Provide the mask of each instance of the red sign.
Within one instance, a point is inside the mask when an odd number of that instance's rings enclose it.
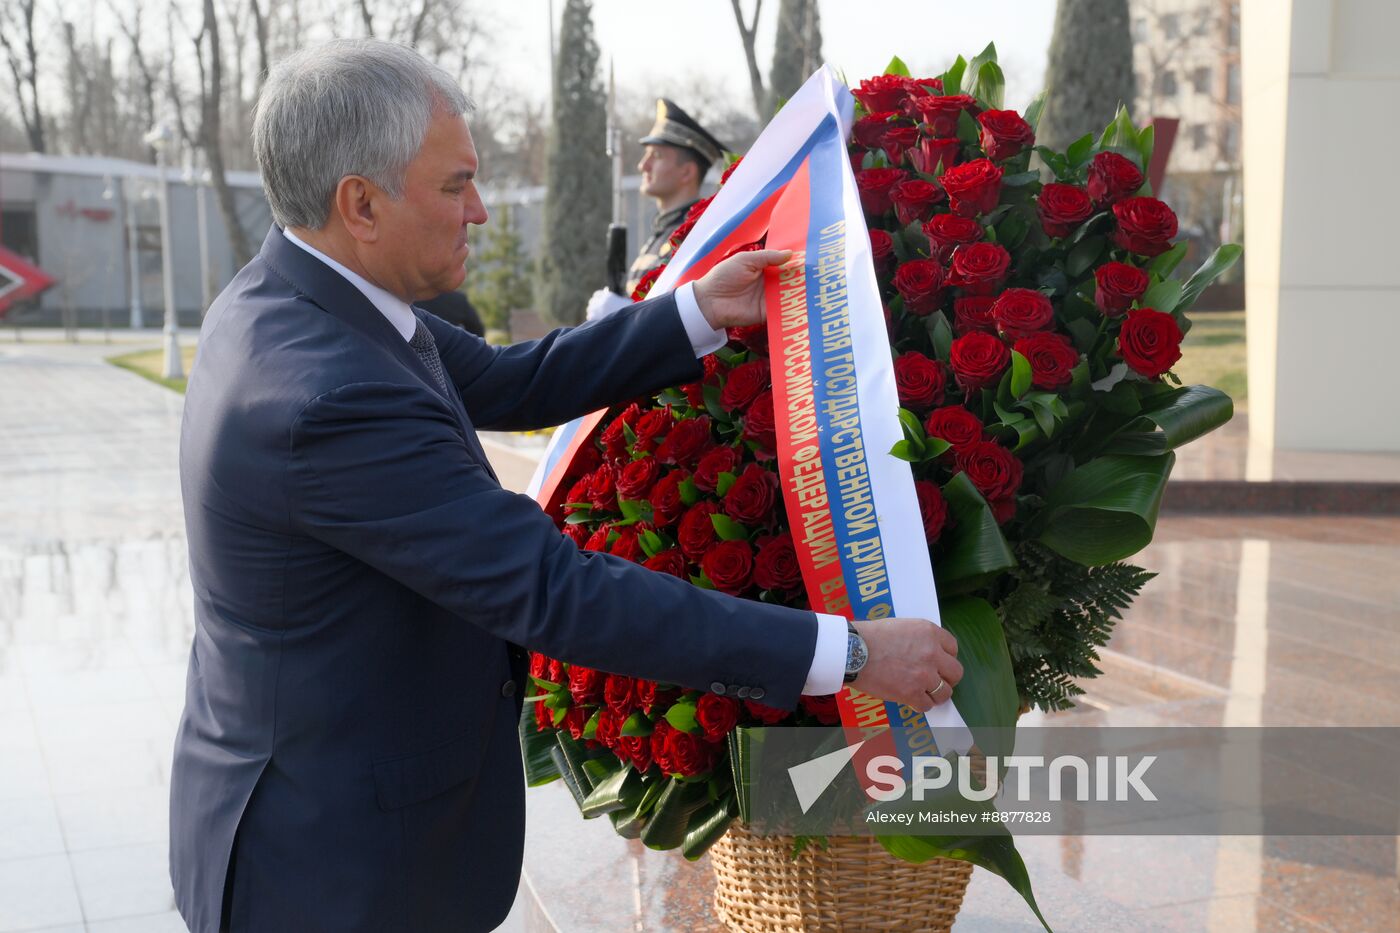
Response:
[[[14,303],[39,294],[55,283],[54,279],[35,266],[27,262],[15,253],[0,247],[0,318],[4,315]]]

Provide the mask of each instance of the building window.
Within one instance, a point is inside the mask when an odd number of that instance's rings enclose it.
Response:
[[[1193,151],[1199,151],[1207,147],[1208,141],[1208,129],[1206,125],[1202,124],[1194,124],[1189,127],[1188,131]]]
[[[39,265],[36,214],[32,206],[22,206],[9,205],[0,214],[0,246],[10,250],[32,264]]]
[[[1170,98],[1176,96],[1178,92],[1177,78],[1175,72],[1168,70],[1162,72],[1160,76],[1160,92],[1162,96]]]
[[[1192,82],[1194,90],[1197,94],[1209,94],[1211,89],[1210,87],[1211,79],[1211,69],[1207,66],[1195,68],[1192,73]]]
[[[1231,48],[1238,48],[1241,40],[1240,17],[1240,3],[1230,3],[1228,18],[1228,43]]]
[[[1161,17],[1160,24],[1166,39],[1175,39],[1180,37],[1180,18],[1178,14],[1166,14]]]
[[[1241,81],[1240,66],[1238,62],[1230,62],[1227,67],[1226,103],[1232,105],[1239,105],[1241,101]]]
[[[1225,160],[1231,162],[1238,162],[1240,146],[1240,124],[1234,121],[1222,123],[1222,154]]]

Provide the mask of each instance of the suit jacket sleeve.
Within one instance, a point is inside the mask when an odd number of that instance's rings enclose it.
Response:
[[[763,688],[766,704],[795,706],[815,651],[816,621],[813,613],[727,597],[612,556],[580,551],[529,498],[502,490],[468,454],[458,424],[440,398],[424,388],[383,383],[347,384],[312,400],[301,412],[291,428],[290,475],[294,492],[293,519],[305,533],[356,558],[462,618],[506,640],[575,663],[705,690],[715,683]]]
[[[541,339],[499,348],[430,316],[427,321],[437,341],[445,369],[457,387],[473,423],[482,429],[525,430],[559,424],[626,399],[698,378],[702,371],[670,293],[632,306],[606,318],[575,327],[555,330]]]

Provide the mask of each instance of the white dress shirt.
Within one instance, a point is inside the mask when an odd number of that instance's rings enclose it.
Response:
[[[824,695],[839,692],[843,683],[847,650],[847,632],[844,618],[817,612],[818,630],[814,656],[802,692],[809,695]],[[409,303],[372,283],[332,258],[301,240],[291,230],[283,230],[287,239],[324,263],[357,288],[385,317],[405,341],[410,341],[416,329],[417,320]],[[716,351],[727,343],[726,331],[711,327],[698,307],[691,282],[678,287],[673,293],[680,317],[696,357],[700,358]]]

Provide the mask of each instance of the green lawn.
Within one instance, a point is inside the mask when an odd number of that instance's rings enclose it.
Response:
[[[1192,326],[1183,343],[1183,358],[1173,369],[1185,385],[1204,384],[1220,389],[1232,397],[1237,411],[1245,411],[1247,406],[1245,311],[1198,313],[1191,315]]]
[[[184,394],[187,378],[167,379],[162,376],[164,369],[164,349],[152,349],[114,356],[107,358],[107,362],[137,374],[151,381]],[[188,375],[194,362],[195,346],[181,345],[184,372]]]

